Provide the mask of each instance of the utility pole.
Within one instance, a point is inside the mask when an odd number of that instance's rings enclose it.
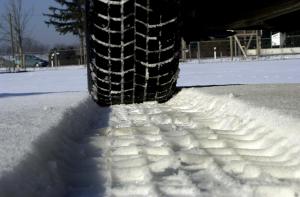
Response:
[[[234,37],[230,36],[230,51],[231,61],[233,61],[233,38]]]
[[[256,35],[257,33],[256,37],[257,36],[256,42],[257,50],[257,56],[259,57],[261,54],[261,37],[262,33],[261,30],[257,30]]]
[[[15,51],[14,42],[14,38],[13,27],[12,20],[12,16],[13,15],[9,14],[9,19],[10,29],[11,43],[11,50],[13,61],[13,65],[15,68],[15,61],[14,63],[15,59],[15,53],[14,49]]]
[[[182,61],[186,61],[186,43],[182,37],[181,42],[181,51],[182,53],[181,58],[184,60]]]
[[[200,41],[198,41],[197,44],[197,58],[200,64],[201,54]]]

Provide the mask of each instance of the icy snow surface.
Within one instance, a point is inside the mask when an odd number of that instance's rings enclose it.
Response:
[[[299,84],[283,85],[262,85],[183,89],[169,103],[159,104],[153,102],[137,105],[121,105],[108,108],[100,108],[91,101],[86,92],[85,67],[72,67],[59,69],[41,70],[26,73],[0,74],[0,196],[40,196],[94,197],[99,196],[211,196],[221,197],[228,196],[274,197],[278,196],[291,197],[299,196],[300,190],[300,142],[299,100],[290,98],[299,98]],[[222,78],[214,78],[210,84],[227,84],[231,77],[231,83],[299,83],[300,60],[288,60],[265,62],[242,62],[238,68],[237,63],[215,64],[182,64],[179,86],[205,85],[206,75],[215,76],[221,74]],[[275,80],[268,81],[264,76],[269,76]],[[252,75],[257,77],[254,82]],[[263,92],[269,92],[273,97]],[[244,77],[237,77],[240,73]],[[278,77],[276,82],[274,75]]]

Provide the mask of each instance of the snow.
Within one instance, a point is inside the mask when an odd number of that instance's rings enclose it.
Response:
[[[29,72],[16,73],[6,74],[0,74],[0,97],[7,96],[16,96],[15,93],[18,96],[22,96],[22,94],[28,95],[32,93],[36,94],[43,93],[68,92],[86,91],[87,87],[86,68],[82,66],[69,66],[71,67],[54,68],[28,69]]]
[[[273,61],[235,62],[198,64],[184,63],[181,67],[179,86],[194,86],[194,88],[185,88],[166,104],[159,104],[152,102],[135,105],[118,105],[102,109],[92,102],[86,90],[86,69],[82,67],[68,67],[56,69],[39,69],[25,73],[0,74],[0,196],[70,196],[74,197],[109,196],[229,196],[273,197],[280,196],[300,196],[300,160],[298,156],[300,152],[299,90],[300,60],[275,60]],[[260,85],[228,86],[199,88],[195,86],[218,84],[245,84],[247,83]],[[268,83],[285,83],[281,85]]]
[[[202,64],[188,63],[182,63],[180,67],[181,69],[181,74],[178,81],[179,86],[211,85],[236,84],[259,84],[282,83],[300,83],[300,59],[287,59],[289,60],[265,61],[248,61],[228,62],[218,63],[214,62]]]

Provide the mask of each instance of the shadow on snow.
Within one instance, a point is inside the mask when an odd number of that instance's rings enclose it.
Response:
[[[66,112],[61,121],[33,143],[33,151],[25,157],[23,161],[16,166],[13,171],[5,173],[0,179],[0,196],[7,197],[51,197],[97,196],[102,196],[105,192],[105,179],[98,169],[100,164],[95,158],[101,157],[102,151],[85,142],[96,134],[96,129],[107,127],[110,113],[110,108],[101,108],[89,99],[88,99],[77,107]]]

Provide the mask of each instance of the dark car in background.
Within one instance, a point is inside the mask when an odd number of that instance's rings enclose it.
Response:
[[[27,67],[47,67],[49,64],[49,62],[38,57],[33,55],[26,55],[25,58],[25,62]]]
[[[49,64],[49,62],[45,60],[34,55],[25,55],[25,63],[26,67],[47,67]],[[17,60],[15,62],[16,65],[21,65],[21,61],[17,58]]]

